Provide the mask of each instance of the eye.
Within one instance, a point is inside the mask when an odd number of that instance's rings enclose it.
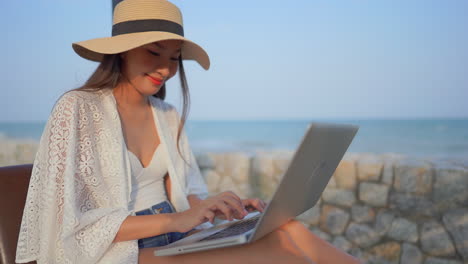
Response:
[[[159,53],[148,50],[149,52],[150,53],[155,56],[160,56],[160,54]],[[178,58],[171,58],[171,60],[175,61],[179,61],[179,58],[181,57],[176,57]]]
[[[155,56],[159,56],[161,54],[154,52],[153,52],[149,50],[149,54],[150,53]]]

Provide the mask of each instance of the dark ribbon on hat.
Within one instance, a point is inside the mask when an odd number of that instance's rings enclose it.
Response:
[[[113,25],[112,30],[112,36],[115,36],[124,34],[141,32],[156,31],[160,31],[172,33],[182,36],[184,36],[184,31],[182,25],[171,21],[159,19],[148,19],[144,20],[136,20],[123,22]]]

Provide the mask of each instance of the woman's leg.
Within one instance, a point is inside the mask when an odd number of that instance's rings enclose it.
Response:
[[[296,220],[292,220],[280,227],[280,229],[285,230],[300,249],[313,261],[318,264],[345,263],[351,263],[356,264],[361,262],[359,260],[341,250],[338,249],[331,244],[315,235],[305,226],[300,222]]]
[[[252,243],[236,246],[184,254],[173,256],[155,257],[152,252],[158,248],[148,248],[140,249],[139,258],[139,263],[147,264],[154,263],[162,264],[169,263],[182,263],[186,264],[193,263],[202,263],[206,264],[217,263],[235,264],[242,263],[248,264],[249,263],[263,263],[267,264],[278,263],[288,263],[307,264],[314,263],[295,244],[285,230],[277,229],[264,237]]]

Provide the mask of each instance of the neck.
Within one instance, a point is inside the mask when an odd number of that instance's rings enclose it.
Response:
[[[146,108],[149,104],[149,98],[145,95],[138,92],[131,84],[125,83],[126,84],[121,84],[117,86],[113,89],[113,93],[118,105],[118,106],[126,108]]]

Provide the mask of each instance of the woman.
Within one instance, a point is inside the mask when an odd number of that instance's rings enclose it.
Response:
[[[211,227],[215,217],[227,219],[242,219],[247,213],[246,208],[263,211],[266,204],[258,199],[242,199],[232,192],[226,192],[210,197],[190,147],[183,127],[186,119],[186,104],[181,118],[173,106],[164,101],[166,91],[165,82],[179,72],[185,104],[188,100],[188,89],[181,59],[195,59],[204,69],[209,69],[209,57],[200,46],[183,37],[182,17],[178,8],[167,0],[114,0],[112,37],[90,40],[72,44],[76,53],[84,58],[101,63],[84,86],[66,93],[56,102],[42,135],[31,178],[18,241],[16,262],[22,263],[35,260],[39,263],[157,263],[238,263],[357,263],[355,259],[315,236],[300,222],[292,221],[252,244],[168,257],[154,257],[153,252],[157,247],[169,244],[202,229]]]

